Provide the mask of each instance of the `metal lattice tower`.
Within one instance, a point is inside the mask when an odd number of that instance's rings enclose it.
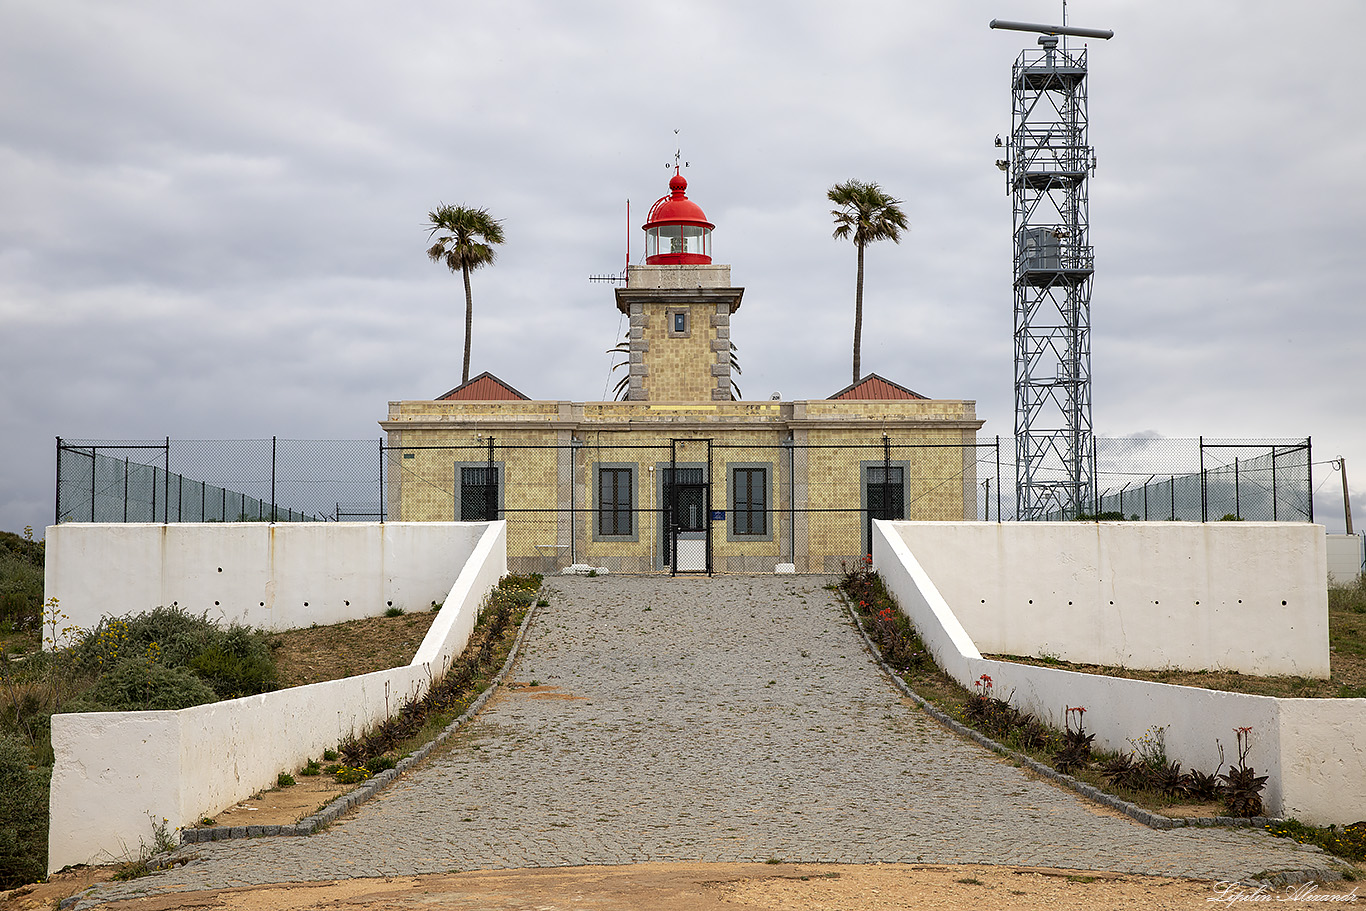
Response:
[[[1109,38],[1110,32],[994,21],[991,26],[1044,32],[1038,51],[1024,50],[1012,68],[1012,124],[1006,159],[997,163],[1006,171],[1008,191],[1012,197],[1014,328],[1015,435],[1017,474],[1017,515],[1020,520],[1069,519],[1091,511],[1094,471],[1090,352],[1090,301],[1095,260],[1089,238],[1088,179],[1095,169],[1095,156],[1088,140],[1086,51],[1059,47],[1058,33]]]

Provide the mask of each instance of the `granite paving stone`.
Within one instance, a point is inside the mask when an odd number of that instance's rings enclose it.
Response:
[[[311,837],[271,837],[197,843],[179,850],[188,862],[140,881],[98,887],[77,908],[148,892],[484,869],[664,861],[792,861],[974,863],[1046,866],[1219,879],[1241,879],[1261,872],[1330,870],[1330,859],[1257,830],[1186,828],[1156,831],[1027,773],[937,723],[896,691],[874,662],[823,577],[815,576],[552,577],[549,606],[538,609],[512,673],[519,687],[505,687],[446,745],[357,809]]]

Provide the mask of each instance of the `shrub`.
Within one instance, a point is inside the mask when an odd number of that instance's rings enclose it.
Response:
[[[20,741],[8,734],[0,733],[0,889],[8,889],[43,880],[46,872],[47,846],[47,786],[43,774],[30,768],[31,757],[29,751]]]
[[[261,693],[278,688],[278,673],[271,654],[267,636],[235,623],[224,630],[205,616],[195,616],[175,606],[120,618],[103,618],[98,626],[84,634],[73,650],[76,663],[87,671],[102,675],[129,656],[152,656],[156,663],[170,667],[185,668],[199,675],[216,695],[211,701]]]
[[[211,645],[220,631],[205,615],[197,617],[175,606],[162,606],[144,613],[116,618],[104,617],[96,627],[87,632],[75,646],[75,658],[86,668],[97,671],[100,657],[109,662],[111,649],[116,649],[117,655],[144,654],[152,643],[157,644],[162,662],[174,666],[182,666]]]
[[[373,775],[389,769],[395,768],[398,762],[392,755],[385,754],[371,758],[362,765],[367,770]]]
[[[336,781],[340,784],[357,784],[366,780],[370,777],[370,773],[363,767],[340,766],[334,774]]]
[[[275,690],[279,686],[277,670],[265,638],[239,626],[233,626],[221,633],[218,641],[198,654],[188,662],[188,667],[202,677],[223,700]]]
[[[145,658],[123,658],[97,680],[94,686],[78,702],[87,704],[88,710],[112,711],[174,710],[216,701],[218,697],[215,691],[189,669],[148,662]]]
[[[0,532],[0,622],[9,622],[13,628],[36,631],[39,627],[42,610],[44,590],[44,549],[42,543],[8,532]]]

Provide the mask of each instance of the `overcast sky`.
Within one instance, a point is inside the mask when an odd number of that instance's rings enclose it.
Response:
[[[490,370],[535,399],[602,400],[622,323],[610,288],[587,277],[622,269],[631,201],[631,254],[639,262],[645,211],[667,188],[667,163],[681,146],[692,197],[715,223],[714,253],[746,295],[732,323],[746,398],[823,398],[849,383],[855,250],[832,236],[826,188],[849,178],[876,181],[904,202],[911,233],[868,250],[863,366],[932,397],[976,400],[985,435],[1012,432],[1010,208],[992,139],[1010,130],[1010,64],[1034,36],[987,29],[991,18],[1058,22],[1059,0],[692,2],[137,2],[0,2],[0,529],[53,521],[54,438],[379,438],[388,400],[432,398],[459,383],[464,320],[461,279],[425,259],[425,214],[441,202],[486,207],[506,223],[497,264],[476,273],[472,373]],[[1366,236],[1366,8],[1359,0],[1200,0],[1073,0],[1069,22],[1115,30],[1114,40],[1090,42],[1090,114],[1099,167],[1092,182],[1094,427],[1099,435],[1313,438],[1315,462],[1346,455],[1358,527],[1366,524],[1366,306],[1362,265]],[[1314,465],[1317,520],[1343,531],[1340,476],[1329,463]]]

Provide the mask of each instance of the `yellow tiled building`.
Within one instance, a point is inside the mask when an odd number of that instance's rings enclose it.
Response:
[[[740,402],[733,397],[730,319],[739,310],[744,289],[730,286],[730,267],[710,263],[710,223],[685,193],[686,180],[675,174],[670,194],[655,204],[648,219],[646,264],[628,267],[626,286],[616,289],[616,304],[629,318],[628,371],[621,401],[580,403],[531,399],[486,373],[434,400],[391,402],[386,421],[389,516],[404,521],[507,519],[509,569],[551,573],[571,564],[588,564],[618,572],[698,571],[767,572],[789,565],[798,572],[830,572],[868,551],[869,517],[951,520],[976,519],[977,489],[975,402],[929,399],[873,374],[826,400]]]

